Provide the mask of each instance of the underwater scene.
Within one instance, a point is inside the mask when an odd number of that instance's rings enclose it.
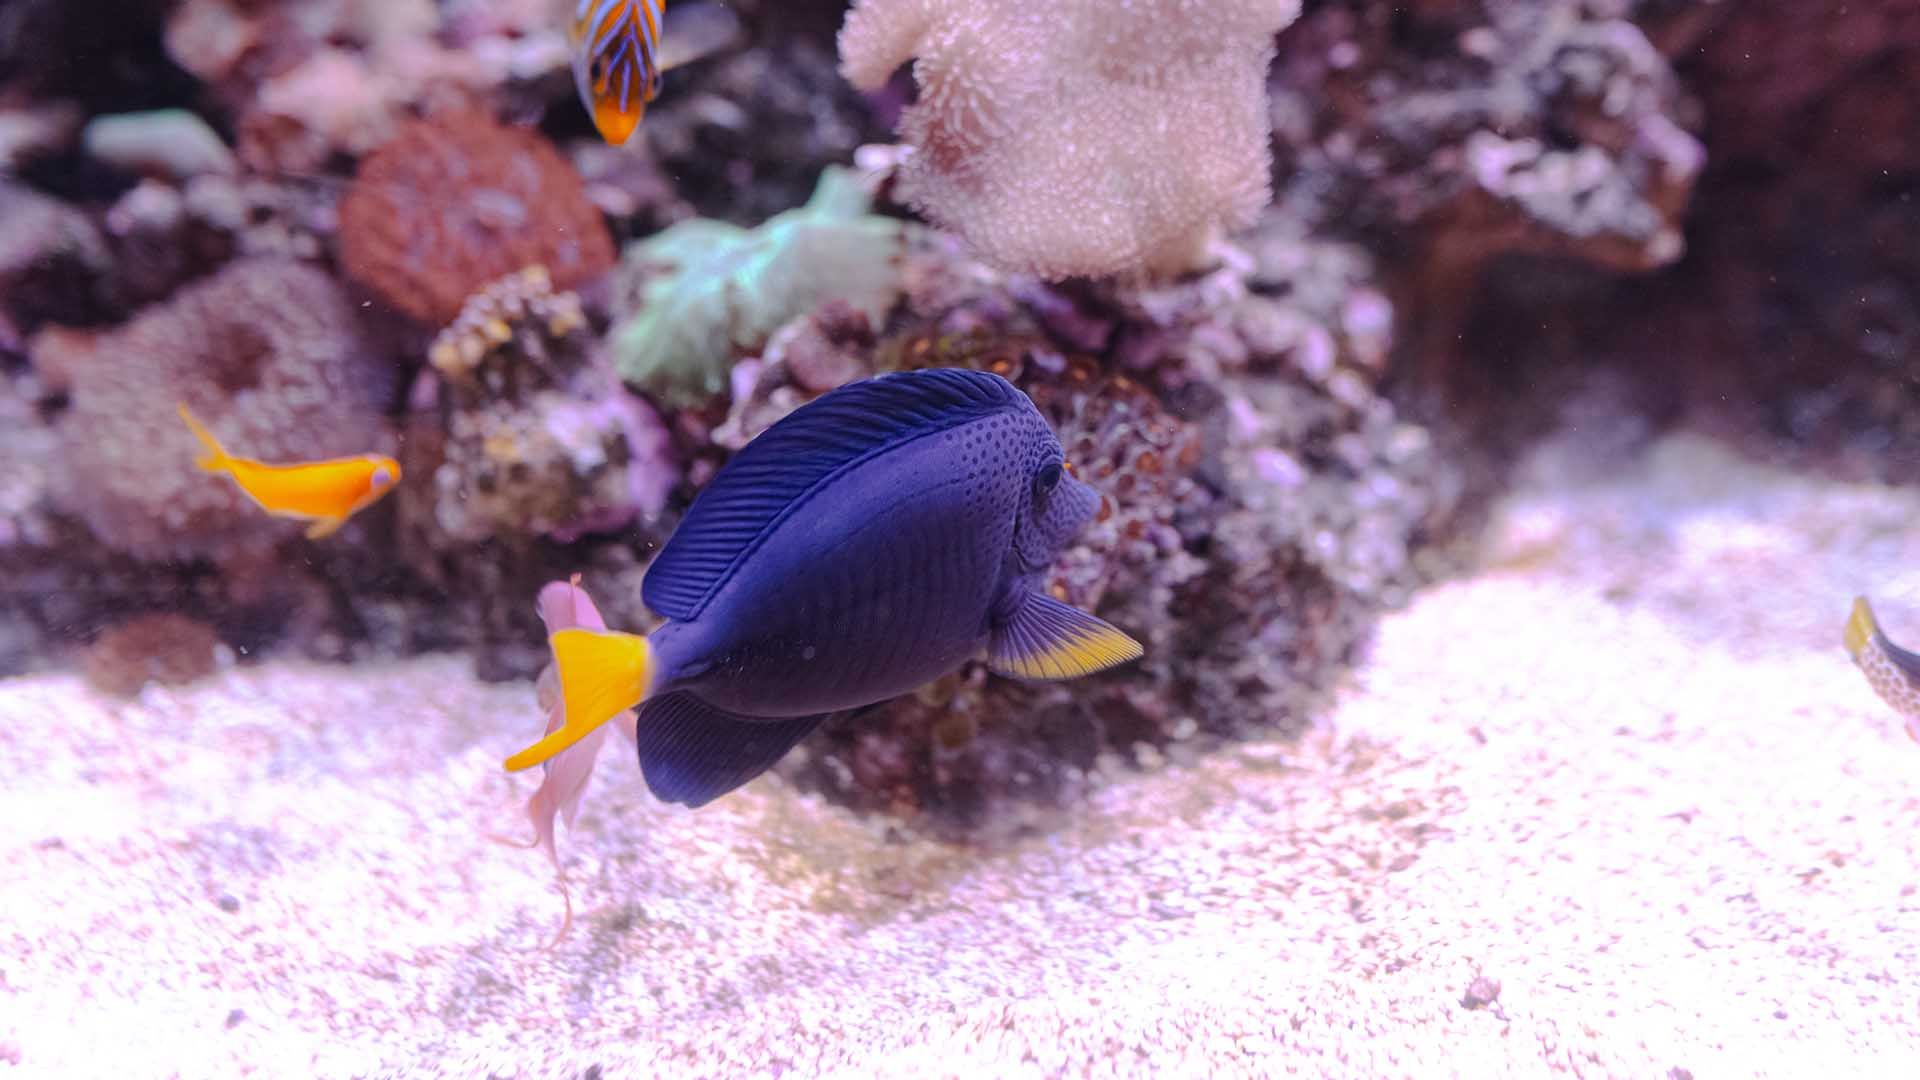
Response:
[[[1776,1077],[1920,1075],[1920,492],[1920,1],[1545,0],[0,0],[0,1077],[138,1077]]]

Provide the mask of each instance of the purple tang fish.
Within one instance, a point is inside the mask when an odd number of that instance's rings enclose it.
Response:
[[[1100,497],[1065,468],[1061,444],[1027,396],[998,375],[970,370],[933,369],[887,375],[841,387],[797,409],[751,442],[712,479],[645,576],[641,596],[666,622],[647,636],[574,627],[550,634],[565,722],[535,745],[506,759],[509,771],[538,765],[592,734],[611,718],[638,704],[636,736],[642,773],[656,798],[701,807],[766,771],[829,715],[899,696],[984,654],[991,671],[1020,679],[1053,680],[1084,676],[1140,657],[1142,647],[1119,629],[1051,597],[1039,588],[1051,563],[1098,512]]]

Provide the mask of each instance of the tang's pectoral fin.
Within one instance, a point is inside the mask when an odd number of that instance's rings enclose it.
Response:
[[[342,527],[347,519],[343,516],[333,518],[325,518],[315,521],[305,532],[305,536],[309,539],[316,540],[323,539],[334,534]]]
[[[1143,646],[1120,630],[1090,614],[1037,592],[1030,592],[1009,619],[993,631],[988,650],[988,666],[995,674],[1029,680],[1062,680],[1086,676],[1142,657]]]
[[[637,739],[640,764],[649,789],[661,801],[697,808],[730,792],[769,769],[825,719],[826,714],[780,719],[748,719],[718,709],[685,692],[675,692],[646,703],[637,717]]]

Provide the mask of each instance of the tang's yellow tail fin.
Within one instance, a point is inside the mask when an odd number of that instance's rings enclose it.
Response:
[[[178,403],[177,408],[178,414],[205,449],[207,455],[195,460],[196,466],[204,471],[216,473],[222,471],[230,462],[230,457],[212,433],[197,420],[184,403]]]
[[[1843,641],[1848,653],[1857,659],[1878,634],[1878,626],[1867,599],[1863,596],[1855,598],[1849,618],[1845,626]]]
[[[507,771],[518,771],[544,763],[576,743],[620,713],[637,705],[647,693],[653,673],[652,647],[644,636],[620,632],[565,629],[549,635],[563,703],[563,724],[534,745],[505,759]]]

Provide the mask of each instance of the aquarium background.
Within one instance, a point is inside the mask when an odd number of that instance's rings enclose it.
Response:
[[[1920,642],[1920,5],[1624,0],[860,0],[674,0],[732,30],[676,57],[632,141],[608,146],[575,92],[567,0],[0,0],[0,1010],[0,1062],[26,1075],[1612,1075],[1897,1074],[1920,1060],[1920,906],[1914,898],[1920,722],[1876,696],[1841,644],[1852,598],[1871,595],[1893,641]],[[733,454],[802,404],[859,378],[938,366],[995,371],[1030,396],[1104,506],[1044,584],[1141,641],[1143,660],[1072,683],[1017,683],[976,664],[815,733],[765,777],[698,811],[653,800],[626,739],[611,735],[553,862],[524,845],[538,777],[499,763],[543,730],[541,587],[576,576],[610,627],[652,629],[640,581],[694,499]],[[392,454],[404,480],[320,539],[201,470],[183,404],[235,454],[274,463]]]

